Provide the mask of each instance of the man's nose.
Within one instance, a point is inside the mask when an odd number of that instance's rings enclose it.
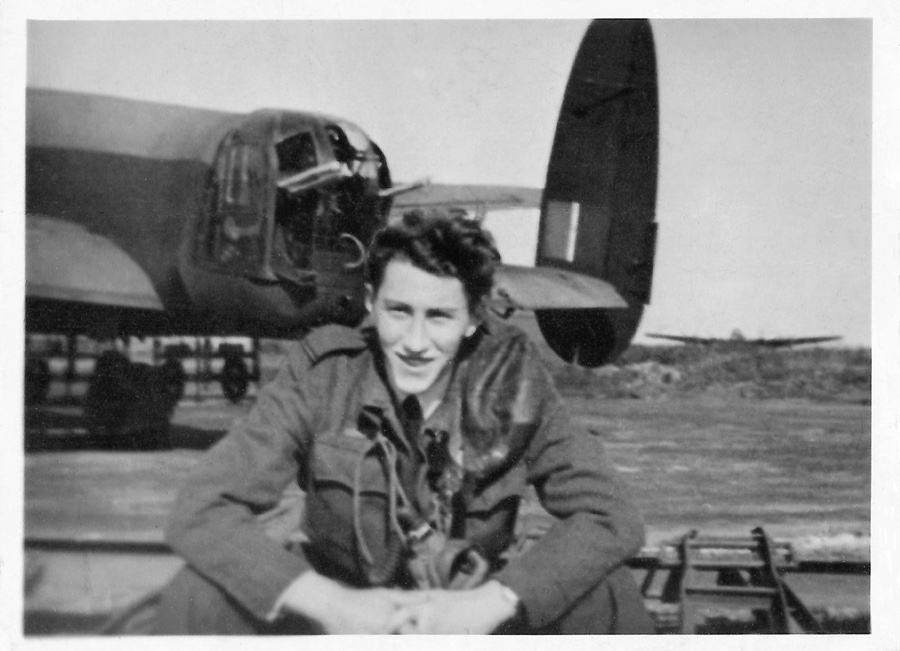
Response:
[[[422,352],[426,350],[428,346],[428,340],[425,320],[422,318],[413,318],[410,323],[405,335],[403,343],[405,347],[411,352]]]

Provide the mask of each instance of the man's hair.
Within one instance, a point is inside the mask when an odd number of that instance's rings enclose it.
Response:
[[[436,210],[426,212],[416,210],[404,214],[401,220],[380,230],[375,234],[367,255],[364,278],[376,292],[380,286],[388,263],[395,258],[406,259],[416,267],[436,276],[457,278],[462,284],[471,310],[477,308],[492,289],[494,270],[500,258],[492,236],[476,221],[457,214]]]

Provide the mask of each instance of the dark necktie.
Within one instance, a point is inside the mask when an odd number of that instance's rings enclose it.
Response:
[[[423,434],[422,429],[424,417],[419,401],[415,396],[408,396],[401,405],[404,432],[407,440],[414,451],[422,450],[425,454],[425,466],[424,471],[429,487],[434,491],[438,490],[438,482],[447,467],[449,460],[448,436],[446,432],[434,432],[427,430]],[[418,453],[415,460],[419,461]]]
[[[414,502],[418,501],[417,492],[418,476],[420,472],[419,441],[424,418],[420,404],[416,396],[412,395],[404,399],[400,406],[400,419],[404,435],[412,451],[410,457],[401,459],[398,470],[405,492]]]
[[[416,396],[410,395],[401,403],[402,424],[407,441],[413,449],[418,448],[419,442],[419,438],[424,418],[421,406]]]
[[[461,469],[456,468],[450,456],[448,433],[444,431],[434,432],[427,430],[422,432],[424,417],[419,401],[415,396],[409,396],[401,403],[401,415],[404,433],[414,452],[414,462],[403,464],[401,477],[408,495],[414,495],[419,513],[446,534],[462,537],[465,519],[456,513],[462,506],[460,490]],[[419,450],[425,453],[423,460],[419,454]]]

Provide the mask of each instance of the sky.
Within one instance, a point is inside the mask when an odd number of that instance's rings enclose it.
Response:
[[[653,294],[636,340],[648,332],[727,336],[737,327],[748,337],[841,335],[844,345],[870,346],[872,271],[872,22],[862,19],[807,19],[799,20],[654,20],[660,99],[660,159],[657,216],[659,231]],[[397,181],[429,176],[436,182],[543,186],[556,120],[571,63],[588,22],[579,20],[181,22],[30,22],[27,31],[27,84],[31,86],[91,92],[234,111],[271,107],[323,111],[354,120],[382,147]],[[538,216],[533,212],[489,216],[507,262],[532,263]]]

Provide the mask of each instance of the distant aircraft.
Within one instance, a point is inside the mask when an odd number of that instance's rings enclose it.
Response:
[[[748,339],[736,328],[729,338],[709,338],[651,333],[647,333],[647,337],[677,341],[682,343],[705,346],[714,346],[718,345],[725,346],[748,347],[782,348],[799,345],[821,343],[840,340],[841,336],[829,336],[798,338],[764,338]]]
[[[385,154],[359,127],[339,117],[286,110],[267,110],[238,114],[46,89],[27,90],[26,153],[26,333],[85,334],[97,338],[170,335],[241,335],[257,337],[290,337],[323,322],[358,324],[364,316],[362,273],[366,242],[393,216],[412,208],[438,205],[465,208],[480,216],[488,209],[518,206],[541,207],[536,267],[502,266],[492,300],[495,311],[533,310],[549,346],[565,360],[592,367],[616,357],[629,345],[650,295],[656,232],[655,214],[658,150],[657,79],[653,37],[647,20],[613,20],[592,22],[579,48],[564,96],[544,190],[393,183]],[[170,364],[169,391],[180,396],[184,371]],[[222,373],[235,377],[247,372],[240,357],[231,357]],[[39,363],[27,363],[26,387],[46,371]]]

